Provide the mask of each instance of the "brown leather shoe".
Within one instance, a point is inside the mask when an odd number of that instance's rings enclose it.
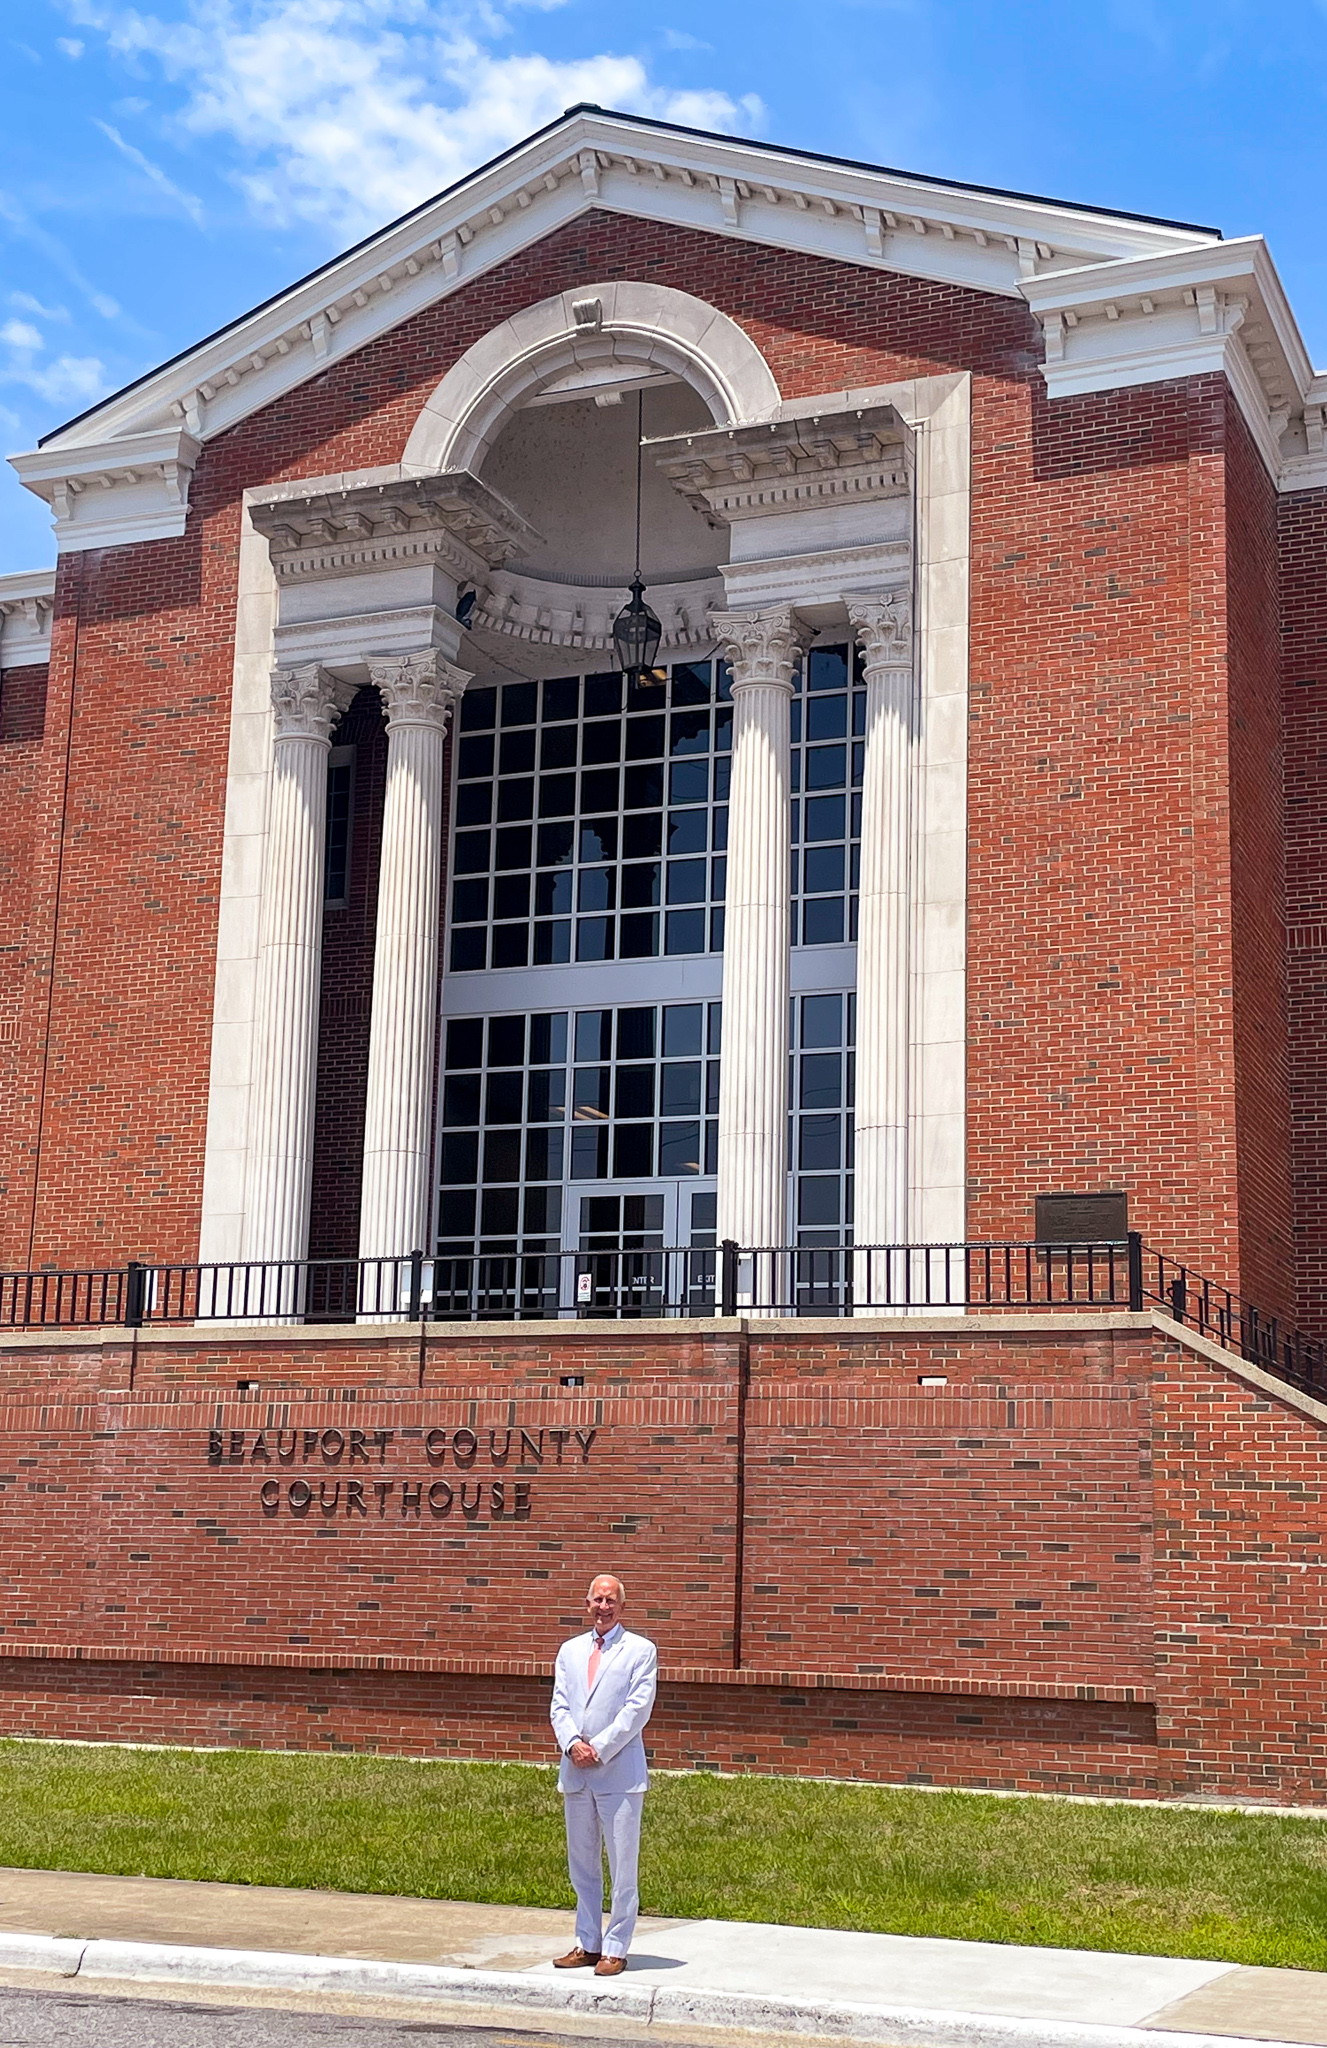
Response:
[[[619,1956],[610,1956],[605,1954],[601,1956],[595,1965],[595,1975],[604,1977],[615,1976],[623,1972],[626,1967],[626,1958]]]
[[[554,1960],[553,1966],[560,1969],[570,1969],[580,1967],[598,1967],[603,1959],[600,1952],[587,1952],[578,1945],[574,1947],[565,1955]]]

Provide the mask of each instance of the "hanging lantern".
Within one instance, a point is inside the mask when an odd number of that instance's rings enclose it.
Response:
[[[613,638],[618,667],[632,679],[647,683],[656,680],[652,673],[662,636],[661,622],[644,599],[644,586],[638,572],[630,585],[631,599],[614,621]]]

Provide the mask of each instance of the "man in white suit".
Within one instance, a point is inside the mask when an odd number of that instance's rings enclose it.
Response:
[[[562,1753],[558,1788],[563,1793],[570,1877],[577,1896],[576,1946],[554,1963],[557,1968],[593,1967],[597,1976],[615,1976],[624,1970],[638,1911],[638,1856],[642,1806],[649,1779],[641,1733],[652,1711],[656,1692],[657,1656],[653,1642],[625,1630],[620,1619],[627,1597],[621,1580],[603,1574],[592,1581],[586,1600],[592,1630],[563,1644],[556,1661],[550,1719]],[[607,1931],[603,1931],[603,1848],[607,1847],[612,1900]]]

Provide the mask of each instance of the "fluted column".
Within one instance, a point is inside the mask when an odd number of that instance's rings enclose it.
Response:
[[[754,612],[711,614],[710,625],[732,669],[733,743],[727,853],[717,1208],[718,1235],[745,1248],[780,1246],[787,1238],[790,891],[790,702],[794,672],[808,637],[789,605]],[[757,1267],[749,1300],[768,1301],[779,1291],[769,1263]]]
[[[345,694],[319,664],[273,671],[274,742],[262,893],[255,1028],[254,1085],[250,1121],[244,1240],[245,1260],[264,1263],[305,1259],[308,1247],[323,909],[328,763],[331,730]],[[297,1278],[274,1276],[244,1303],[261,1314],[298,1309],[300,1290]]]
[[[445,833],[443,754],[447,719],[470,678],[434,649],[369,663],[371,678],[384,700],[388,721],[387,774],[378,893],[360,1224],[361,1259],[392,1259],[426,1245],[430,1203],[429,1143],[438,992],[441,865]],[[373,1275],[366,1275],[361,1310],[392,1312],[394,1303]]]
[[[857,963],[855,1178],[855,1241],[860,1247],[905,1245],[909,1232],[910,879],[912,752],[915,723],[910,592],[905,588],[847,602],[850,625],[863,654],[866,700]],[[862,1311],[902,1305],[907,1299],[901,1260],[859,1259],[856,1291]]]

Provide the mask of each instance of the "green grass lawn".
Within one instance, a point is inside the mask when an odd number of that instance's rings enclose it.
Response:
[[[644,1912],[1186,1956],[1327,1970],[1327,1820],[1003,1799],[772,1778],[699,1775],[657,1777],[646,1808],[641,1885]],[[0,1864],[570,1907],[554,1772],[520,1767],[235,1751],[200,1753],[0,1742]]]

